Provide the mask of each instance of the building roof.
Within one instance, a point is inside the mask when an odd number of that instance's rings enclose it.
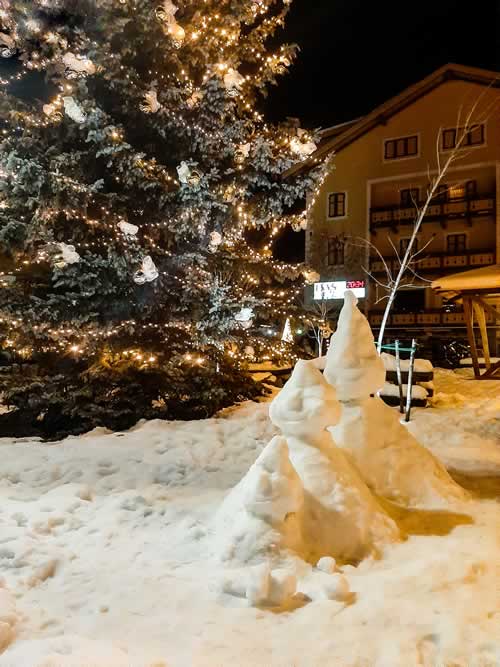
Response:
[[[438,291],[443,292],[483,291],[491,291],[491,293],[496,293],[500,292],[500,264],[496,264],[478,269],[471,270],[450,275],[436,280],[432,282],[432,288]]]
[[[453,80],[469,81],[483,85],[500,87],[500,73],[484,69],[449,63],[436,70],[430,75],[374,109],[371,113],[356,120],[330,129],[340,128],[340,132],[333,132],[307,160],[294,166],[283,175],[289,176],[305,168],[310,168],[321,161],[327,155],[333,152],[338,152],[352,143],[380,124],[384,124],[393,116],[446,81]]]

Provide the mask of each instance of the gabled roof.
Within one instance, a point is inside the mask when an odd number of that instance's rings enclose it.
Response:
[[[348,121],[323,129],[319,132],[321,140],[321,143],[334,137],[336,137],[346,131],[355,124],[362,120],[362,117],[361,117]]]
[[[393,116],[448,80],[458,80],[469,81],[488,86],[500,87],[500,73],[484,69],[450,63],[443,66],[424,79],[406,89],[401,93],[374,109],[370,114],[350,123],[346,123],[343,131],[332,134],[331,138],[326,141],[305,161],[292,167],[283,176],[289,176],[305,168],[310,168],[321,161],[325,156],[333,152],[337,153],[380,124],[384,124]]]

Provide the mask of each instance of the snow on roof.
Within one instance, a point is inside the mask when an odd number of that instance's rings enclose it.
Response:
[[[432,288],[441,291],[455,291],[480,290],[490,290],[495,291],[500,290],[500,264],[490,266],[450,275],[433,281]]]

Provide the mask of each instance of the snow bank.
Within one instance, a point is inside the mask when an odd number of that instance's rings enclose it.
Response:
[[[298,573],[293,604],[283,613],[249,606],[244,599],[254,566],[233,572],[211,557],[213,542],[209,530],[224,498],[243,478],[277,431],[268,418],[268,404],[245,404],[224,412],[224,416],[200,422],[145,422],[125,433],[99,432],[46,445],[30,440],[0,440],[0,504],[1,568],[23,624],[14,625],[15,640],[0,658],[1,667],[40,667],[40,662],[55,653],[57,667],[92,667],[102,653],[125,652],[128,667],[150,667],[156,663],[174,667],[290,667],[332,666],[413,667],[420,665],[467,665],[471,667],[500,665],[498,529],[500,522],[498,495],[474,499],[465,506],[465,517],[451,512],[408,512],[413,527],[407,540],[386,546],[381,560],[366,558],[356,567],[341,565],[342,572],[330,561]],[[500,432],[498,382],[475,381],[469,371],[452,372],[436,369],[436,395],[460,395],[464,398],[448,409],[414,410],[408,428],[419,441],[456,470],[480,476],[500,476]],[[53,575],[32,588],[27,582],[43,564],[55,559],[59,562]],[[242,599],[221,595],[216,583],[229,574],[242,590]],[[290,595],[293,578],[286,583],[285,568],[271,568],[271,588],[281,579],[284,594]],[[84,653],[84,660],[63,660],[63,650]],[[341,595],[345,581],[350,591],[343,602],[328,596]],[[81,636],[104,642],[98,646]]]
[[[399,397],[399,389],[398,385],[393,384],[389,383],[385,383],[380,391],[381,395],[386,396],[394,396]],[[420,400],[426,400],[428,397],[428,392],[423,386],[417,385],[412,386],[412,398]],[[408,385],[402,385],[403,392],[403,396],[406,398],[408,391]]]

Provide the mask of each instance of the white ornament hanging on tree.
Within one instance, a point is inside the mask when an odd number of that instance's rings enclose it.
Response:
[[[247,329],[251,327],[253,322],[254,315],[254,311],[251,307],[242,308],[236,315],[235,319],[240,325],[243,329]]]
[[[64,108],[67,116],[79,124],[83,124],[86,119],[86,115],[80,105],[75,101],[73,97],[63,97]]]
[[[134,237],[137,235],[138,231],[139,228],[135,225],[132,224],[125,221],[119,221],[118,226],[124,235],[128,237]]]
[[[178,11],[178,7],[170,0],[164,0],[162,4],[156,9],[156,14],[159,19],[164,22],[168,24],[175,22],[175,15]]]
[[[200,172],[196,170],[192,170],[187,163],[184,161],[177,167],[177,171],[180,183],[185,185],[187,184],[194,187],[200,184],[201,176]]]
[[[59,269],[63,268],[67,265],[71,265],[80,262],[80,256],[73,245],[68,245],[64,243],[60,243],[58,244],[60,251],[61,258],[56,261],[54,265]]]
[[[307,132],[304,130],[299,128],[297,131],[297,136],[292,138],[290,142],[290,146],[292,151],[298,155],[302,157],[307,157],[313,153],[317,150],[317,146],[312,139],[307,139]]]
[[[221,234],[217,231],[213,231],[210,235],[210,239],[208,247],[208,249],[211,253],[215,253],[223,242],[223,238]]]
[[[168,27],[168,34],[172,37],[174,48],[180,48],[185,40],[185,31],[183,27],[177,23],[173,21]]]
[[[245,79],[238,71],[233,68],[229,68],[224,76],[224,84],[228,92],[231,96],[235,96],[241,88],[245,80]]]
[[[238,146],[235,155],[236,162],[241,163],[245,161],[249,157],[251,149],[251,143],[246,143]]]
[[[65,74],[67,78],[72,79],[85,77],[85,76],[94,74],[96,71],[96,66],[89,58],[75,54],[71,52],[69,52],[64,55],[62,60],[65,66]]]
[[[294,137],[290,142],[290,147],[293,152],[301,157],[307,157],[316,151],[317,147],[313,141],[308,141],[304,142],[298,137]]]
[[[13,56],[16,48],[15,44],[15,40],[9,35],[5,33],[0,33],[0,55],[5,58],[9,58]]]
[[[191,173],[191,171],[188,165],[184,160],[177,168],[178,178],[179,176],[179,181],[183,184],[187,184],[189,180]]]
[[[158,270],[150,256],[147,256],[143,259],[141,268],[134,275],[134,282],[139,285],[144,284],[148,282],[152,282],[158,278],[159,274]]]
[[[143,112],[151,114],[157,113],[161,107],[157,97],[157,92],[154,90],[149,90],[144,96],[144,102],[140,106],[140,108]]]

